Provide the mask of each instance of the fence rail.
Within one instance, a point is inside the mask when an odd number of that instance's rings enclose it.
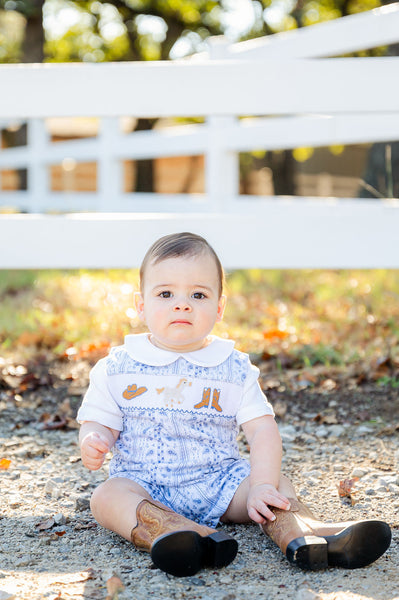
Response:
[[[152,63],[17,65],[0,65],[0,101],[0,125],[25,119],[28,123],[28,146],[0,150],[0,170],[28,168],[28,191],[0,192],[0,206],[11,206],[37,214],[21,215],[0,215],[0,268],[132,266],[139,263],[142,249],[158,235],[187,228],[206,235],[220,252],[227,267],[399,267],[399,207],[397,201],[295,198],[289,199],[239,196],[238,153],[261,148],[265,150],[399,140],[399,58],[312,58],[399,41],[399,3],[373,11],[283,35],[227,46],[218,39],[211,46],[212,61],[206,58],[172,63]],[[122,192],[122,161],[158,157],[203,154],[206,160],[205,195],[130,194]],[[97,193],[50,192],[49,187],[49,167],[66,159],[97,162],[98,178]],[[100,131],[96,138],[52,143],[46,127],[46,117],[87,116],[100,118]],[[129,115],[137,117],[205,117],[205,123],[145,132],[121,133],[118,118]],[[78,211],[68,215],[38,214],[48,211]],[[97,211],[83,216],[80,211]]]

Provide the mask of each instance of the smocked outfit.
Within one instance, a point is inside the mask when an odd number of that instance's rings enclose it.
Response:
[[[138,483],[155,499],[190,519],[214,527],[226,510],[240,483],[250,474],[249,462],[240,456],[236,439],[240,425],[257,417],[274,414],[258,383],[259,370],[250,363],[248,355],[234,349],[234,342],[213,336],[209,346],[193,352],[181,353],[159,349],[150,342],[148,334],[126,335],[124,345],[112,349],[108,357],[101,359],[91,371],[90,383],[77,417],[79,422],[91,420],[121,432],[115,444],[110,465],[110,477],[125,477]]]

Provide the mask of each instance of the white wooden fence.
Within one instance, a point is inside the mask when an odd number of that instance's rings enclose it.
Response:
[[[147,246],[161,234],[188,229],[205,235],[215,247],[227,267],[323,268],[376,267],[399,268],[399,201],[391,199],[379,200],[250,197],[239,195],[238,153],[253,150],[399,140],[399,58],[318,58],[399,41],[399,3],[376,10],[291,32],[229,46],[217,37],[210,46],[210,56],[201,55],[190,61],[147,63],[15,65],[0,65],[0,124],[28,119],[28,146],[0,151],[0,168],[28,168],[28,191],[0,193],[0,206],[14,206],[35,214],[0,215],[0,268],[130,267],[138,265]],[[206,156],[206,194],[200,195],[123,194],[122,189],[121,164],[124,159],[201,154]],[[77,161],[98,161],[98,191],[94,193],[56,193],[48,191],[48,167],[69,157]],[[45,124],[46,117],[93,116],[101,118],[101,131],[96,139],[51,143]],[[119,117],[127,115],[138,117],[205,116],[205,123],[125,135],[119,131]],[[76,211],[65,214],[43,214],[47,211]]]

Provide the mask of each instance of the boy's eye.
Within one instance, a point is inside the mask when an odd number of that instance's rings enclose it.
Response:
[[[193,293],[192,297],[195,299],[202,299],[206,298],[205,294],[201,292],[197,292]]]
[[[164,291],[160,293],[159,296],[163,298],[171,298],[172,295],[170,291]]]

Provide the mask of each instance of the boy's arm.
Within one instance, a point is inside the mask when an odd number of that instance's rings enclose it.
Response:
[[[290,505],[286,497],[278,492],[282,455],[282,444],[278,428],[273,416],[267,415],[252,420],[242,424],[242,428],[249,444],[251,468],[250,479],[250,488],[247,503],[248,513],[251,519],[260,524],[265,523],[267,519],[274,520],[275,516],[268,506],[269,505],[284,509],[288,509]]]
[[[82,423],[79,434],[79,444],[81,451],[82,463],[91,470],[98,470],[102,465],[106,455],[113,446],[118,437],[120,432],[95,422],[90,421],[86,421]]]

